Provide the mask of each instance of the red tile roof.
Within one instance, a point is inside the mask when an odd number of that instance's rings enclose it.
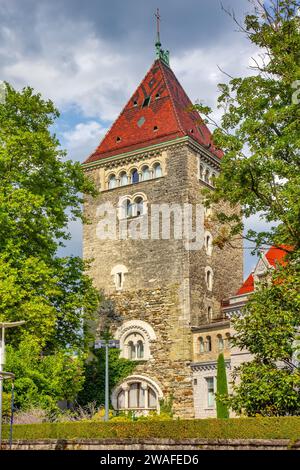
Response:
[[[254,280],[252,272],[244,282],[240,289],[237,291],[236,295],[240,295],[248,293],[254,291]]]
[[[189,136],[208,149],[215,155],[221,159],[222,151],[215,148],[213,144],[210,131],[202,121],[197,111],[187,111],[192,104],[173,72],[162,60],[156,60],[135,92],[99,145],[95,152],[84,163],[94,162],[100,159],[127,152],[180,137]],[[143,103],[147,97],[151,97],[149,104],[143,107]]]
[[[281,245],[282,249],[273,246],[264,254],[268,262],[272,267],[276,268],[277,265],[286,265],[285,257],[287,253],[286,249],[287,250],[291,250],[291,247],[287,245]],[[236,295],[240,295],[248,293],[254,291],[254,281],[253,274],[251,273],[241,287],[237,292]]]
[[[292,247],[286,245],[282,245],[282,249],[274,247],[271,247],[265,255],[270,265],[274,266],[275,268],[277,264],[285,265],[287,263],[284,259],[287,253],[286,250],[290,250],[291,248]]]

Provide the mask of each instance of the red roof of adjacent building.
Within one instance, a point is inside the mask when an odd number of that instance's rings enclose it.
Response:
[[[158,59],[154,63],[137,89],[95,151],[84,163],[94,162],[100,159],[131,151],[180,137],[189,136],[218,157],[222,158],[222,152],[213,145],[211,133],[197,112],[189,109],[192,104],[173,72],[162,60]],[[148,97],[150,102],[145,101]]]
[[[275,268],[278,265],[286,265],[285,257],[287,253],[286,249],[287,250],[291,250],[291,247],[286,245],[281,245],[281,248],[272,246],[265,254],[265,257],[270,265]],[[254,290],[254,278],[252,272],[244,282],[241,287],[237,292],[236,295],[240,295],[255,291]]]
[[[240,295],[248,293],[254,291],[254,278],[252,273],[251,273],[237,292],[236,295]]]
[[[286,261],[284,259],[287,253],[286,249],[287,251],[291,250],[291,247],[286,245],[281,245],[282,249],[274,247],[271,247],[265,255],[270,265],[274,266],[275,268],[277,264],[285,265]]]

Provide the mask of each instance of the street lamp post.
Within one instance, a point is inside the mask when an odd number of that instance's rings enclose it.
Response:
[[[107,421],[109,420],[109,348],[120,348],[120,342],[117,340],[99,340],[95,341],[95,349],[105,349],[105,415],[104,420]]]
[[[0,340],[0,450],[2,443],[2,418],[3,396],[3,380],[13,375],[4,371],[5,359],[5,328],[11,328],[19,326],[25,323],[25,321],[19,321],[17,322],[0,322],[0,329],[1,333]]]

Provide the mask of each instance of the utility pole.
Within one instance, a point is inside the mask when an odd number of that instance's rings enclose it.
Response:
[[[94,345],[95,349],[101,349],[101,348],[105,349],[105,415],[104,420],[107,421],[109,420],[109,348],[115,348],[119,349],[120,347],[120,342],[117,340],[97,340]]]
[[[17,322],[1,322],[0,325],[1,336],[0,337],[0,448],[1,450],[2,440],[2,419],[3,397],[3,380],[7,377],[11,375],[13,375],[6,372],[4,372],[5,358],[5,329],[19,326],[25,323],[25,321],[19,321]]]

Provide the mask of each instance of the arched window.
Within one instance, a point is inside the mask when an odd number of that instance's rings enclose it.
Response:
[[[162,169],[160,163],[156,163],[153,168],[153,177],[156,178],[161,177],[162,175]]]
[[[128,177],[126,173],[127,172],[122,172],[120,175],[120,186],[124,186],[128,184]]]
[[[206,338],[206,352],[211,352],[212,350],[212,345],[211,338],[212,337],[208,336]]]
[[[199,177],[202,181],[204,178],[204,169],[202,164],[200,164],[199,173]]]
[[[225,336],[225,345],[226,349],[230,349],[231,344],[230,333],[226,333]]]
[[[128,218],[132,217],[133,215],[133,205],[131,201],[130,200],[126,200],[125,203],[125,217]]]
[[[212,308],[211,306],[208,306],[207,311],[208,322],[211,322],[212,320],[213,313]]]
[[[121,218],[128,218],[133,217],[133,205],[130,199],[126,199],[122,201],[121,208]]]
[[[210,173],[208,169],[206,169],[205,174],[205,178],[204,178],[206,183],[209,183],[210,179]]]
[[[213,274],[211,268],[206,268],[206,283],[208,290],[212,290],[213,282]]]
[[[140,216],[144,214],[144,202],[143,198],[139,196],[140,197],[135,198],[134,203],[134,215],[136,216]]]
[[[125,276],[128,272],[128,270],[125,265],[118,264],[113,267],[111,271],[111,275],[113,276],[113,281],[117,290],[122,290],[124,285],[125,280]]]
[[[202,353],[204,352],[204,341],[202,337],[199,337],[199,352]]]
[[[117,187],[117,180],[115,175],[113,174],[114,175],[110,175],[108,181],[108,189],[112,189],[116,187]]]
[[[136,381],[127,383],[120,387],[117,396],[116,404],[118,410],[134,410],[143,412],[145,410],[155,410],[159,409],[159,404],[158,395],[155,389],[151,385],[146,382]]]
[[[212,242],[212,238],[211,234],[206,232],[205,235],[205,249],[208,256],[211,256],[212,254],[213,245]]]
[[[136,357],[136,348],[133,342],[134,341],[129,341],[127,346],[128,348],[128,359],[135,359]]]
[[[219,351],[223,351],[224,347],[224,341],[222,337],[222,335],[217,335],[217,347]]]
[[[148,323],[141,320],[128,320],[119,327],[115,333],[115,338],[119,340],[120,342],[121,357],[129,359],[129,354],[127,345],[131,342],[136,346],[136,356],[142,356],[143,360],[147,360],[151,358],[150,344],[157,339],[154,331],[152,327]],[[117,266],[118,271],[120,271],[120,265]],[[126,272],[128,272],[126,267],[124,266]]]
[[[150,179],[150,171],[148,166],[144,166],[142,169],[142,181],[146,181]]]
[[[127,349],[127,354],[125,350],[125,356],[129,359],[134,360],[143,359],[145,354],[144,353],[145,349],[144,344],[145,344],[145,340],[141,334],[134,332],[129,334],[126,338],[124,342],[124,348]]]
[[[137,359],[143,359],[144,357],[144,345],[143,341],[139,340],[138,342],[137,340],[136,351],[136,355]]]
[[[131,176],[131,180],[132,184],[135,184],[139,182],[139,174],[137,170],[138,169],[134,169],[133,171],[132,169]]]
[[[215,186],[215,184],[216,174],[214,173],[212,173],[211,178],[211,185],[214,186]]]

